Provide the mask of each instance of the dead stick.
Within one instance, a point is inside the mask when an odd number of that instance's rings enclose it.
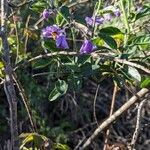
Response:
[[[29,101],[22,86],[20,82],[17,78],[17,76],[14,71],[13,75],[13,79],[16,84],[17,87],[19,91],[19,93],[22,99],[22,101],[26,109],[29,119],[29,120],[31,124],[32,132],[36,132],[37,130],[36,125],[32,116],[32,111],[30,106]]]
[[[135,130],[131,141],[131,148],[129,149],[133,150],[134,148],[139,135],[141,124],[142,113],[142,109],[147,99],[145,99],[142,101],[141,102],[138,107],[137,113],[137,117]]]
[[[117,85],[118,84],[114,83],[114,87],[112,99],[110,111],[109,117],[111,117],[112,113],[113,114],[115,102],[117,91]],[[104,145],[103,150],[106,150],[107,148],[108,140],[110,133],[110,128],[109,126],[106,132],[105,142]]]

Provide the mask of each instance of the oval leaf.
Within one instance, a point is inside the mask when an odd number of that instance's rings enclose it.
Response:
[[[101,33],[105,34],[112,35],[120,34],[121,32],[118,28],[114,27],[113,27],[109,26],[111,27],[106,27],[101,29],[100,32]]]
[[[150,77],[148,77],[142,81],[140,86],[142,87],[140,88],[149,88],[150,86]]]
[[[141,76],[138,71],[138,70],[133,67],[129,66],[128,67],[128,74],[132,76],[130,77],[132,77],[136,80],[140,82],[141,80]]]
[[[132,40],[132,44],[137,45],[141,45],[150,44],[150,35],[143,35],[136,37]]]
[[[113,49],[117,49],[117,44],[115,40],[110,36],[106,34],[103,33],[99,33],[98,36],[105,41],[105,42],[109,47]]]
[[[145,16],[150,15],[150,6],[146,5],[144,5],[142,9],[136,16],[135,20],[137,20]]]
[[[49,100],[52,101],[56,100],[58,98],[66,93],[68,88],[68,84],[63,80],[58,80],[55,85],[55,87],[52,91],[49,96]]]

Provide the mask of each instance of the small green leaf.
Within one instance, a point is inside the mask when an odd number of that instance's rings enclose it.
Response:
[[[141,76],[138,71],[138,70],[133,67],[129,66],[128,67],[128,73],[131,77],[140,82],[141,80]]]
[[[109,35],[114,35],[122,33],[118,28],[110,26],[111,27],[106,27],[101,29],[100,32],[101,33]]]
[[[148,77],[142,81],[140,86],[142,87],[140,88],[149,88],[150,86],[150,76]]]
[[[57,98],[63,95],[67,92],[68,86],[68,84],[63,80],[58,80],[55,85],[55,87],[52,91],[49,96],[49,100],[52,101],[56,100]]]
[[[59,50],[56,46],[55,41],[51,39],[47,40],[46,38],[43,42],[42,40],[42,47],[48,51],[55,52]]]
[[[63,80],[58,80],[58,82],[56,82],[56,86],[55,86],[58,92],[60,92],[62,95],[66,93],[68,88],[68,84]]]
[[[104,42],[100,37],[97,37],[92,40],[92,41],[95,45],[99,47],[102,46],[103,46]]]
[[[78,90],[79,91],[81,89],[82,85],[82,79],[80,75],[71,74],[70,76],[69,74],[67,81],[68,79],[69,88],[72,90]]]
[[[52,61],[48,60],[44,59],[46,60],[39,60],[34,63],[32,63],[32,65],[34,69],[38,69],[46,67],[52,63],[50,62]]]
[[[51,92],[49,96],[49,100],[52,101],[56,100],[57,98],[61,96],[61,93],[58,92],[56,88],[54,88]]]
[[[48,139],[44,136],[36,133],[23,133],[19,136],[22,140],[21,141],[20,149],[24,149],[25,145],[30,143],[33,142],[34,142],[36,148],[37,146],[38,148],[42,146],[43,142],[47,140]]]
[[[106,34],[102,33],[99,33],[98,36],[105,41],[106,44],[110,46],[109,47],[113,49],[117,49],[117,44],[115,40],[110,36]]]
[[[3,62],[0,62],[0,69],[4,68],[4,66]]]
[[[143,35],[133,38],[132,43],[132,44],[137,45],[143,45],[150,44],[150,35]]]
[[[70,150],[70,148],[65,144],[56,143],[55,145],[54,143],[54,149],[57,150]]]
[[[136,16],[135,20],[137,20],[145,16],[150,15],[150,6],[148,5],[144,5],[142,9]]]
[[[30,8],[32,11],[39,12],[39,13],[45,9],[47,4],[45,2],[41,1],[36,1],[38,2],[33,3],[31,7]]]

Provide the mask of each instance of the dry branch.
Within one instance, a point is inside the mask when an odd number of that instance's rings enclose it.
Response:
[[[137,102],[142,100],[141,99],[149,92],[149,89],[145,88],[142,89],[135,95],[131,98],[119,109],[111,116],[107,119],[96,129],[92,135],[88,138],[80,149],[82,150],[86,148],[91,144],[92,140],[94,140],[95,137],[99,135],[98,134],[111,124],[121,115],[125,112],[132,106]]]
[[[143,66],[136,63],[131,62],[124,59],[122,59],[115,57],[112,55],[108,53],[100,53],[94,52],[90,54],[83,54],[86,55],[90,55],[94,58],[96,59],[102,57],[106,58],[107,60],[114,61],[119,63],[128,65],[134,67],[143,71],[146,73],[150,74],[150,69],[147,68]],[[24,63],[17,66],[16,67],[14,70],[15,70],[21,67],[22,66],[26,65],[30,63],[38,60],[44,58],[48,58],[50,57],[62,55],[67,56],[78,56],[82,57],[82,55],[76,52],[69,52],[65,51],[62,51],[58,52],[54,52],[45,54],[41,55],[43,54],[37,56],[25,61]]]
[[[135,130],[131,141],[131,150],[134,150],[135,145],[140,131],[141,123],[142,113],[142,109],[147,99],[143,99],[145,100],[141,101],[138,107],[137,113],[137,117]]]

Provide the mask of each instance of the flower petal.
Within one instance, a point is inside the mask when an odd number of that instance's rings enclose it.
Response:
[[[80,49],[80,53],[82,54],[86,54],[91,53],[95,48],[95,44],[94,46],[90,40],[84,40],[84,41]]]
[[[68,44],[66,40],[66,37],[64,35],[60,35],[58,36],[57,36],[56,40],[56,44],[57,48],[68,49],[69,48]]]

